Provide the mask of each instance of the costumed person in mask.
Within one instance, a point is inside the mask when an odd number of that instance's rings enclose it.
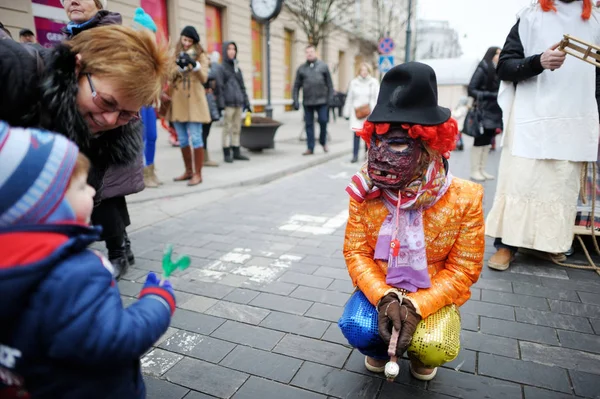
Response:
[[[181,176],[174,178],[174,181],[188,181],[187,185],[192,186],[202,183],[202,168],[204,160],[203,124],[211,122],[204,86],[208,79],[209,65],[209,60],[204,50],[200,44],[200,38],[195,28],[187,25],[182,31],[176,46],[176,61],[179,72],[170,83],[169,94],[171,98],[171,105],[167,112],[166,119],[172,122],[177,133],[185,168],[184,172]]]
[[[559,40],[567,33],[588,43],[600,44],[600,13],[589,0],[579,1],[566,1],[541,0],[522,10],[508,36],[499,58],[497,73],[502,82],[497,100],[502,109],[506,128],[498,175],[498,182],[493,205],[486,219],[486,235],[495,238],[494,245],[498,251],[488,259],[488,267],[501,271],[508,269],[517,251],[555,262],[566,261],[565,252],[571,248],[574,234],[573,230],[577,212],[577,199],[580,193],[581,171],[585,163],[597,161],[599,134],[599,115],[598,106],[600,69],[557,49]]]
[[[383,78],[376,106],[359,133],[369,147],[368,161],[354,177],[346,190],[350,196],[349,215],[344,244],[344,254],[349,273],[357,289],[348,302],[339,323],[342,332],[352,346],[365,355],[365,367],[372,372],[383,372],[390,357],[388,351],[393,327],[400,333],[394,353],[399,358],[408,349],[411,375],[420,380],[431,380],[436,374],[438,366],[455,358],[459,350],[460,321],[457,308],[470,298],[470,286],[478,280],[482,267],[484,251],[483,188],[478,184],[453,177],[449,171],[447,159],[456,144],[457,126],[448,109],[438,106],[436,77],[432,68],[422,63],[410,62],[392,68]]]

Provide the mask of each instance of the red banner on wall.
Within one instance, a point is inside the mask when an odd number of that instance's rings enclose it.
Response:
[[[169,36],[168,27],[168,17],[167,13],[166,0],[141,0],[140,5],[146,13],[150,15],[157,26],[158,29],[157,36],[158,40],[168,41]]]
[[[217,7],[207,4],[205,7],[206,38],[205,51],[210,54],[211,52],[216,51],[222,54],[222,27],[221,10]]]

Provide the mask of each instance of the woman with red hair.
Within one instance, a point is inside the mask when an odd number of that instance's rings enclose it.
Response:
[[[339,325],[348,342],[365,355],[365,367],[372,372],[383,372],[390,357],[388,350],[393,326],[398,333],[398,342],[391,350],[398,358],[408,349],[411,373],[417,379],[430,380],[435,376],[437,367],[458,355],[459,324],[455,329],[444,329],[439,323],[445,313],[458,316],[457,308],[469,299],[471,285],[477,281],[482,268],[484,249],[484,234],[482,200],[483,190],[480,185],[454,177],[450,174],[447,159],[455,146],[458,131],[456,121],[450,117],[450,110],[438,106],[436,77],[432,68],[422,63],[411,62],[394,67],[384,75],[376,106],[359,133],[369,148],[368,161],[353,178],[346,190],[350,196],[349,217],[345,236],[344,253],[349,273],[357,289],[347,304]],[[446,338],[444,343],[420,340],[418,348],[408,348],[418,325],[421,331],[431,326],[433,336]]]
[[[539,2],[523,10],[508,36],[498,61],[497,74],[503,82],[499,92],[498,101],[503,111],[505,130],[504,146],[500,162],[498,182],[493,205],[486,222],[486,234],[494,238],[497,251],[487,262],[490,268],[502,271],[509,267],[517,251],[558,262],[566,260],[565,253],[572,245],[577,199],[580,189],[580,173],[584,162],[596,161],[599,135],[599,115],[597,99],[598,74],[600,70],[557,49],[559,41],[567,34],[592,44],[600,44],[600,14],[591,1],[539,0]]]

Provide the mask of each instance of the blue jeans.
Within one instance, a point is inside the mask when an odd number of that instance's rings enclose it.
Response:
[[[150,107],[142,107],[140,111],[141,119],[144,126],[143,129],[144,153],[145,159],[145,165],[148,166],[154,164],[154,160],[156,147],[157,133],[157,125],[156,127],[157,120],[154,108]]]
[[[191,144],[194,149],[203,147],[202,123],[196,122],[172,122],[175,129],[177,133],[181,148],[185,148],[189,146],[190,142],[189,138],[191,135]]]
[[[314,121],[314,112],[317,111],[317,117],[320,128],[319,142],[322,146],[326,146],[327,134],[327,126],[329,115],[329,108],[327,104],[315,105],[314,106],[304,105],[304,112],[305,124],[307,139],[307,144],[308,150],[313,151],[315,146]]]

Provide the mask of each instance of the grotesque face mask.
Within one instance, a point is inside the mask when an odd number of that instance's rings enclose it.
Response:
[[[369,176],[373,181],[374,185],[382,189],[390,189],[396,191],[403,189],[422,174],[424,166],[427,162],[428,155],[424,148],[421,140],[411,138],[406,130],[399,125],[392,125],[387,133],[381,135],[377,134],[373,134],[371,138],[371,145],[368,154],[368,172]]]

